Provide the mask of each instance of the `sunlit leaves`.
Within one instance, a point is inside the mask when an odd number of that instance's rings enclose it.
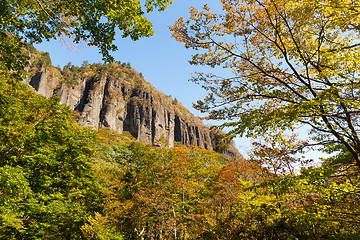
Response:
[[[57,98],[47,99],[38,95],[25,84],[14,80],[5,74],[0,74],[0,116],[0,180],[1,202],[0,206],[1,216],[0,222],[1,238],[8,239],[30,236],[34,238],[42,238],[47,237],[55,239],[77,239],[81,237],[80,226],[84,223],[89,212],[94,207],[92,202],[99,197],[94,197],[95,189],[91,167],[90,157],[93,152],[94,134],[91,130],[80,128],[72,118],[70,110],[65,106],[59,104]]]
[[[61,37],[65,37],[69,38],[76,43],[82,42],[97,47],[102,55],[104,60],[109,61],[113,60],[110,52],[118,50],[115,41],[115,36],[119,31],[122,37],[128,37],[135,41],[142,37],[148,37],[154,34],[152,24],[145,15],[145,12],[149,13],[155,10],[161,11],[165,10],[168,5],[172,3],[172,0],[147,0],[145,3],[137,0],[82,1],[45,1],[41,0],[31,1],[26,0],[14,1],[0,1],[0,27],[1,57],[0,59],[7,68],[12,71],[19,71],[26,61],[20,61],[23,57],[16,59],[14,56],[22,51],[13,51],[8,57],[9,45],[19,48],[19,44],[13,44],[12,41],[25,41],[31,44],[40,42],[47,40]]]
[[[278,129],[290,129],[303,124],[310,126],[315,134],[314,143],[316,143],[316,135],[322,134],[324,140],[342,143],[351,153],[355,162],[360,165],[358,151],[360,144],[358,135],[359,127],[358,119],[359,95],[358,74],[359,70],[358,19],[358,7],[355,3],[326,0],[316,1],[250,0],[222,0],[221,2],[223,9],[215,13],[207,6],[202,9],[191,8],[189,20],[179,19],[171,29],[175,38],[189,47],[199,51],[193,57],[191,64],[230,69],[232,73],[231,77],[201,74],[191,80],[202,85],[210,94],[195,107],[209,114],[207,118],[226,120],[224,127],[232,127],[232,135],[260,136]]]

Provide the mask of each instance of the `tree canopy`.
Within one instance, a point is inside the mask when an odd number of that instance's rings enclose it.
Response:
[[[181,18],[171,28],[174,37],[188,48],[192,48],[198,51],[191,60],[191,64],[230,69],[233,73],[231,77],[218,76],[210,73],[199,73],[191,80],[202,85],[210,93],[205,99],[197,102],[196,108],[208,113],[208,119],[222,119],[227,121],[223,126],[232,127],[231,135],[259,136],[277,130],[293,129],[301,124],[311,127],[312,141],[308,142],[308,146],[325,146],[330,151],[342,151],[346,157],[343,161],[360,166],[359,109],[359,56],[360,52],[359,37],[359,5],[353,1],[313,0],[301,1],[275,0],[221,0],[223,9],[215,14],[207,5],[201,11],[192,7],[188,21]]]
[[[24,51],[32,52],[33,69],[47,67],[50,73],[54,68],[47,53],[35,53],[33,47],[24,48],[24,41],[37,42],[64,34],[97,46],[106,58],[114,46],[106,31],[118,27],[117,19],[130,28],[122,28],[124,35],[134,39],[147,34],[140,29],[151,31],[139,22],[126,22],[129,13],[134,13],[130,20],[145,13],[135,11],[138,1],[76,1],[44,2],[40,0],[0,1],[0,213],[0,239],[338,239],[360,239],[359,124],[358,120],[359,74],[358,6],[349,0],[307,0],[300,2],[293,0],[222,0],[223,10],[215,14],[206,6],[200,11],[192,7],[189,21],[180,20],[172,27],[175,38],[200,52],[192,58],[192,64],[230,68],[234,75],[230,78],[201,73],[192,80],[202,84],[210,93],[206,99],[198,102],[197,108],[209,113],[209,118],[229,120],[223,126],[233,127],[232,135],[263,136],[254,146],[249,160],[231,159],[208,150],[178,146],[173,148],[155,147],[135,141],[130,134],[121,135],[105,129],[95,131],[77,126],[70,109],[53,97],[48,99],[37,94],[20,79],[28,59]],[[309,166],[296,173],[293,163],[308,163],[296,154],[299,146],[324,146],[327,152],[338,151],[319,166]],[[106,68],[114,79],[122,72],[108,66],[92,65],[85,62],[81,68],[69,64],[62,69],[69,88],[83,70]],[[306,124],[312,128],[312,141],[298,142],[295,135],[288,136],[282,131]],[[171,1],[148,0],[144,10],[163,9]],[[129,65],[117,63],[133,79],[136,74]]]
[[[129,37],[133,40],[137,40],[142,37],[148,37],[154,34],[151,23],[144,14],[157,10],[162,11],[166,9],[167,5],[172,3],[172,0],[148,0],[143,4],[138,0],[117,0],[101,1],[87,0],[71,1],[67,0],[55,1],[33,0],[35,1],[23,0],[0,0],[0,57],[2,68],[19,71],[26,65],[26,59],[23,59],[18,50],[22,45],[21,40],[32,44],[55,38],[65,36],[70,38],[76,43],[83,41],[92,46],[97,47],[105,60],[112,60],[110,52],[118,50],[114,43],[116,32],[118,29],[124,37]]]

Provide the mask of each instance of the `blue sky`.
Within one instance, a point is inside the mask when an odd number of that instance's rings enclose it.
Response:
[[[148,16],[153,25],[155,31],[155,35],[149,38],[144,38],[135,42],[128,39],[123,39],[119,36],[115,42],[119,49],[118,51],[113,53],[115,60],[131,64],[137,71],[142,73],[147,81],[151,83],[156,89],[164,92],[165,94],[177,99],[196,116],[201,115],[197,110],[193,109],[192,103],[203,98],[207,94],[200,86],[188,81],[191,76],[197,69],[195,66],[191,66],[188,62],[191,58],[191,54],[195,51],[185,48],[183,44],[178,42],[172,37],[168,26],[173,25],[178,18],[182,16],[186,19],[188,12],[190,6],[200,7],[204,5],[206,1],[200,0],[175,0],[174,4],[169,6],[167,10],[163,12],[149,14]],[[38,50],[50,53],[53,65],[62,67],[69,62],[79,67],[85,59],[90,63],[102,62],[102,57],[96,48],[85,46],[68,47],[69,42],[56,40],[35,45]],[[244,156],[249,146],[249,141],[242,139],[235,139],[236,146]],[[211,7],[219,7],[218,1],[212,1]]]

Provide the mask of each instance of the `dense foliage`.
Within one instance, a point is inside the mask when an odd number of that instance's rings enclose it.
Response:
[[[223,15],[213,14],[206,5],[202,13],[192,8],[190,21],[179,20],[173,29],[178,40],[185,42],[188,47],[203,48],[204,52],[194,57],[193,64],[223,65],[234,70],[235,78],[224,79],[201,75],[199,79],[212,94],[197,106],[210,113],[211,118],[229,118],[240,117],[240,121],[228,125],[237,127],[233,133],[244,131],[256,136],[268,133],[255,141],[248,160],[227,158],[214,152],[193,147],[156,148],[136,141],[128,134],[120,135],[105,129],[96,132],[77,125],[69,108],[60,104],[56,98],[47,99],[38,95],[20,80],[27,60],[22,53],[24,44],[19,41],[20,37],[30,38],[40,32],[40,38],[51,38],[67,25],[50,25],[47,9],[65,18],[85,2],[81,2],[66,11],[53,1],[44,6],[42,2],[13,1],[1,2],[0,57],[0,239],[235,239],[360,239],[360,207],[358,113],[358,39],[358,7],[353,1],[311,0],[301,2],[276,0],[223,0]],[[99,73],[105,68],[109,76],[118,78],[126,71],[130,77],[128,83],[141,88],[150,87],[128,64],[114,63],[114,65],[89,64],[85,63],[80,67],[69,65],[57,70],[65,83],[71,85],[79,77]],[[299,155],[301,149],[310,144],[319,146],[333,155],[312,166]],[[295,135],[285,136],[284,128],[293,129],[297,122],[309,124],[316,133],[312,141],[298,141]],[[38,53],[38,60],[32,61],[29,72],[52,64],[47,53]],[[241,47],[217,40],[223,37],[227,40],[230,35],[247,43]],[[149,10],[153,4],[164,4],[171,1],[147,1]],[[225,102],[231,104],[215,108]],[[19,14],[10,17],[13,10]],[[71,30],[81,30],[80,25]]]
[[[68,108],[59,104],[57,99],[47,99],[37,95],[27,86],[2,75],[0,92],[1,108],[1,165],[0,170],[1,192],[1,212],[0,233],[2,239],[109,239],[134,238],[144,236],[175,238],[180,236],[188,238],[199,236],[216,227],[215,221],[217,217],[229,215],[229,211],[227,199],[235,199],[235,174],[240,175],[242,163],[230,162],[225,157],[210,151],[180,147],[172,149],[158,149],[102,130],[97,138],[93,131],[79,127],[72,118]],[[236,164],[239,172],[229,173],[227,169]],[[243,176],[250,175],[252,174],[243,171]],[[232,180],[228,184],[224,180]]]
[[[0,239],[45,239],[77,239],[80,235],[80,227],[83,223],[90,210],[97,209],[94,205],[97,197],[95,193],[90,157],[93,151],[95,134],[87,129],[80,128],[72,118],[71,112],[67,107],[60,105],[56,99],[49,100],[37,95],[27,86],[12,80],[8,76],[0,75],[0,153],[1,157],[0,168],[1,195],[0,208]]]

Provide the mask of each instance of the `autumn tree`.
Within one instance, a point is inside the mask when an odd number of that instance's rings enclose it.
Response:
[[[294,174],[299,171],[301,166],[308,165],[312,160],[305,159],[306,156],[300,155],[301,150],[305,142],[298,140],[297,134],[287,135],[281,132],[275,132],[266,136],[260,137],[252,141],[252,147],[248,154],[249,154],[249,161],[258,164],[264,168],[268,170],[264,175],[272,175],[277,176],[283,174]]]
[[[359,26],[359,5],[351,1],[315,0],[299,1],[277,0],[221,0],[222,10],[215,13],[206,5],[200,10],[191,7],[189,20],[181,18],[171,28],[174,37],[188,48],[192,48],[198,51],[192,58],[191,64],[225,68],[231,70],[232,76],[219,76],[209,73],[199,73],[191,80],[202,85],[210,93],[205,99],[197,102],[196,108],[207,113],[209,119],[227,120],[223,127],[232,127],[231,135],[257,136],[266,134],[276,129],[292,129],[303,124],[311,129],[312,139],[308,145],[329,147],[334,151],[341,149],[347,157],[347,163],[360,167],[359,110]]]

